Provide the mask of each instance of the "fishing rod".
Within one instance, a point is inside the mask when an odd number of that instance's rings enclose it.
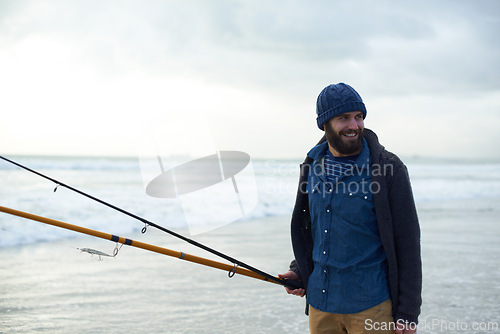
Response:
[[[141,230],[145,233],[147,226],[151,226],[191,244],[202,249],[220,257],[232,263],[236,266],[242,267],[258,274],[274,282],[289,288],[292,289],[303,288],[300,282],[288,279],[284,279],[278,278],[251,266],[198,242],[152,222],[146,219],[109,203],[82,191],[41,173],[0,155],[0,158],[10,163],[50,181],[56,184],[55,192],[59,186],[66,188],[88,198],[113,209],[135,219],[140,221],[145,224],[144,228]]]
[[[275,281],[270,280],[266,277],[258,274],[253,271],[235,266],[192,255],[186,253],[165,248],[110,234],[76,225],[71,224],[25,212],[1,206],[0,211],[12,215],[54,226],[103,239],[119,243],[123,245],[127,245],[177,258],[183,260],[222,270],[227,271],[230,278],[236,273],[246,276],[278,284],[280,284]],[[81,251],[99,255],[111,256],[101,252],[86,248],[82,248]],[[116,247],[112,257],[117,256],[119,248]]]

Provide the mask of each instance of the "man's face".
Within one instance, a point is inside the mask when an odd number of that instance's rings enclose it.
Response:
[[[360,111],[354,111],[342,114],[335,117],[326,122],[324,126],[326,137],[329,144],[329,148],[333,155],[338,157],[359,154],[362,148],[363,130],[364,130],[363,113]]]

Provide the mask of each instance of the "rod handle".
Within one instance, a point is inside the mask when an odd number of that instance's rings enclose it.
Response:
[[[295,280],[287,279],[285,279],[283,283],[284,286],[288,288],[293,290],[295,289],[304,288],[303,283]]]

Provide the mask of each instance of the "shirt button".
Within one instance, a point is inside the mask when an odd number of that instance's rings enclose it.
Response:
[[[327,271],[327,270],[325,269],[323,270],[326,275]]]
[[[364,196],[364,199],[368,199],[368,196]]]
[[[328,233],[328,230],[325,229],[324,232],[327,233]]]
[[[352,193],[349,193],[349,196],[352,196]]]
[[[328,209],[325,211],[328,213],[331,211]]]
[[[326,290],[322,290],[323,293],[326,293]]]
[[[323,251],[323,254],[326,254],[326,251]]]

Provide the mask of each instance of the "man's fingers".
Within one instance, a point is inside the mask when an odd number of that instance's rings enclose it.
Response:
[[[290,294],[302,297],[305,295],[305,290],[303,289],[296,289],[292,290],[287,288],[285,288],[288,294]]]
[[[294,272],[293,271],[289,271],[283,274],[278,274],[278,277],[282,279],[288,279],[295,280],[299,280],[299,276]],[[285,287],[286,292],[289,294],[290,294],[302,297],[305,295],[305,289],[300,288],[298,289],[290,289],[287,287]]]

